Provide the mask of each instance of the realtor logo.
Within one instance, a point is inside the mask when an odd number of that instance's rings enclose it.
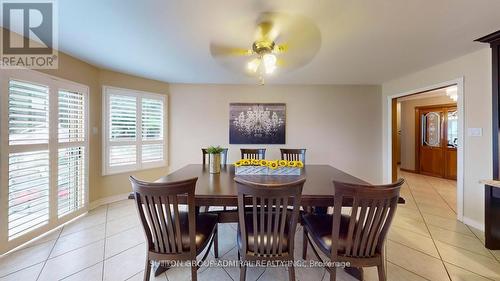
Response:
[[[1,68],[20,68],[43,69],[52,69],[57,68],[57,40],[55,24],[55,3],[52,1],[9,1],[5,0],[1,2],[2,27],[3,25],[0,65]]]

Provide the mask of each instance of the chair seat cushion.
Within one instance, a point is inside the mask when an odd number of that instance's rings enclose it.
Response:
[[[333,219],[333,215],[329,214],[304,213],[302,216],[303,223],[310,236],[316,243],[321,249],[325,253],[330,253],[332,246],[332,235]],[[339,254],[345,253],[347,240],[349,221],[351,216],[345,215],[341,215],[340,229],[339,233],[338,250]]]
[[[255,253],[257,251],[256,247],[258,242],[256,236],[253,223],[253,214],[248,212],[245,216],[245,224],[247,235],[247,252]],[[289,243],[289,239],[288,235],[289,225],[291,218],[290,212],[287,212],[283,238],[282,250],[283,254],[288,252]],[[267,249],[268,243],[272,243],[275,235],[264,235],[262,241],[264,249]],[[240,228],[238,224],[237,236],[237,240],[239,248],[242,249],[242,240]],[[264,217],[264,226],[267,231],[267,213]],[[260,213],[257,216],[257,225],[260,229]],[[279,231],[277,235],[279,240],[280,235]],[[275,249],[278,251],[278,248]]]
[[[217,224],[218,218],[216,214],[205,213],[201,213],[196,215],[196,239],[195,237],[196,244],[197,254],[201,253],[206,246],[209,241],[214,230]],[[179,212],[180,221],[182,242],[183,251],[189,251],[190,249],[189,225],[188,214],[187,212]]]

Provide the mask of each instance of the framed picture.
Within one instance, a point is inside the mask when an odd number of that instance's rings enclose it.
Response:
[[[230,103],[229,130],[229,144],[285,144],[286,112],[286,105],[283,103]]]

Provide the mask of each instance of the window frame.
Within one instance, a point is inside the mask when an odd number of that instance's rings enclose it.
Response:
[[[45,233],[89,211],[89,180],[90,172],[89,168],[90,156],[89,108],[90,100],[90,91],[88,86],[30,69],[0,69],[0,144],[0,227],[0,255]],[[49,215],[48,222],[17,237],[10,239],[8,234],[9,186],[8,182],[9,172],[9,157],[10,153],[35,151],[48,150],[49,154],[49,190],[48,207]],[[9,144],[9,83],[12,79],[32,84],[47,86],[49,91],[48,96],[49,103],[48,116],[49,131],[47,143],[35,144]],[[62,216],[58,216],[58,163],[59,159],[58,154],[60,148],[84,146],[84,191],[83,205],[79,208]],[[59,92],[64,90],[83,94],[85,100],[84,105],[84,139],[80,142],[59,142]]]
[[[157,168],[166,167],[168,164],[167,157],[168,153],[167,138],[168,127],[167,126],[168,104],[168,95],[131,89],[121,88],[113,86],[104,85],[102,88],[102,175],[104,176],[120,174],[128,172],[140,171]],[[125,140],[111,141],[109,136],[110,108],[109,100],[111,95],[116,95],[136,97],[136,140]],[[162,140],[143,140],[142,131],[142,98],[160,100],[163,102],[163,117]],[[109,167],[110,148],[114,143],[124,145],[136,145],[136,163],[132,165],[126,165],[119,167]],[[142,160],[142,144],[163,144],[163,159],[160,161],[148,162],[144,163]]]

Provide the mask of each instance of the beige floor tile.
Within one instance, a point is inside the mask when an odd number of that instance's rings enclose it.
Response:
[[[132,215],[136,215],[137,217],[137,211],[135,206],[133,205],[134,201],[130,200],[125,201],[127,202],[126,204],[122,203],[121,205],[116,206],[112,208],[111,205],[108,209],[107,216],[107,220],[110,221],[112,220],[121,218],[125,216]]]
[[[90,244],[100,240],[104,239],[105,224],[101,224],[96,226],[91,227],[63,236],[59,237],[51,253],[51,257],[55,257],[70,251]]]
[[[455,212],[448,207],[436,207],[429,204],[419,204],[419,208],[422,213],[426,214],[430,214],[436,216],[438,216],[451,219],[456,219],[457,216]]]
[[[393,221],[391,227],[396,227],[403,228],[403,229],[411,231],[424,236],[431,237],[426,225],[424,222],[412,220],[413,219],[409,219],[402,217],[398,217],[396,216]]]
[[[421,251],[426,253],[437,258],[440,258],[436,248],[432,239],[415,233],[415,232],[410,231],[400,228],[392,227],[388,235],[388,239],[394,242],[400,243],[413,249]]]
[[[407,270],[391,263],[387,263],[387,267],[386,271],[387,281],[425,281],[428,280]],[[378,272],[376,267],[372,267],[366,268],[364,270],[365,276],[364,274],[365,281],[379,281],[378,276]]]
[[[145,242],[144,232],[141,226],[137,226],[132,228],[114,235],[106,238],[105,251],[105,257],[106,259],[119,253],[123,251]]]
[[[414,209],[411,209],[403,207],[402,208],[401,206],[397,208],[395,216],[414,220],[417,221],[423,222],[424,221],[419,211]]]
[[[470,226],[467,227],[473,232],[471,233],[475,233],[473,234],[484,243],[485,243],[485,236],[484,232],[480,230]]]
[[[465,250],[446,244],[436,241],[436,244],[441,255],[444,261],[460,267],[465,268],[470,271],[494,280],[500,280],[500,263],[494,259],[490,258]]]
[[[25,268],[35,265],[46,260],[50,254],[50,252],[54,245],[55,241],[51,241],[33,246],[24,248],[11,253],[0,257],[0,277],[4,276],[8,274],[19,270]]]
[[[448,280],[448,277],[444,266],[441,260],[399,244],[387,240],[387,260],[392,263],[427,279],[439,281]]]
[[[219,256],[223,256],[236,246],[236,238],[237,232],[231,225],[227,224],[218,224],[218,246]],[[213,252],[213,247],[211,250],[212,254]]]
[[[474,235],[465,224],[462,223],[455,219],[451,218],[446,218],[429,214],[423,214],[424,219],[427,224],[430,225],[438,227],[457,232],[471,236],[475,236]]]
[[[64,227],[61,233],[61,236],[63,236],[89,228],[106,222],[106,216],[105,212],[97,212],[93,213],[89,213],[78,219],[64,226]]]
[[[258,280],[261,281],[271,281],[284,280],[288,280],[288,273],[286,269],[282,267],[273,267],[275,268],[269,267],[271,268],[266,268],[265,272],[262,275]],[[313,279],[310,280],[313,281]]]
[[[484,248],[483,244],[479,239],[475,237],[444,229],[430,225],[429,229],[434,240],[438,240],[444,243],[448,244],[468,250],[491,258],[492,256],[490,252],[485,248]]]
[[[102,261],[103,257],[104,241],[102,240],[97,242],[64,254],[48,260],[45,265],[40,276],[40,281],[45,280],[49,281],[61,279]]]
[[[125,251],[106,260],[105,259],[104,272],[104,281],[124,280],[134,275],[138,272],[145,269],[144,268],[146,257],[146,251],[145,244],[143,243]]]
[[[141,271],[136,274],[128,279],[126,280],[129,281],[143,281],[143,279],[144,271]],[[155,277],[153,273],[151,273],[150,276],[150,281],[165,281],[169,280],[167,279],[165,274],[162,274],[156,277]]]
[[[29,267],[15,272],[0,278],[0,281],[36,281],[39,274],[42,269],[43,265],[43,261],[39,263]]]
[[[233,280],[229,275],[223,268],[217,267],[212,267],[198,274],[198,280],[203,281],[215,281],[213,280],[222,281],[231,281]]]
[[[461,268],[448,263],[444,263],[448,271],[452,281],[485,281],[492,280],[483,277],[472,272],[465,270]]]
[[[106,236],[108,237],[124,231],[132,228],[139,225],[140,223],[139,219],[138,219],[137,215],[133,214],[135,215],[128,215],[114,220],[108,221],[106,231]]]
[[[101,281],[102,279],[102,274],[103,262],[100,262],[96,264],[80,271],[63,279],[65,281]]]

